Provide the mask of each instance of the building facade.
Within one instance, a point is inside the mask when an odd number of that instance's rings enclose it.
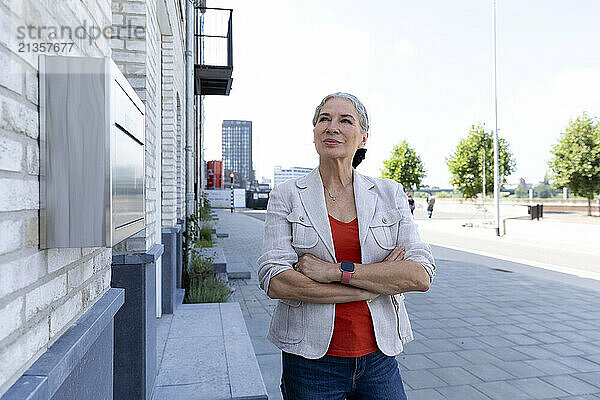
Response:
[[[207,161],[207,169],[206,167],[207,180],[206,189],[219,189],[223,188],[223,166],[222,161],[218,160],[214,160],[210,161]]]
[[[40,398],[90,398],[85,394],[94,393],[100,398],[149,399],[152,393],[156,371],[156,319],[163,313],[173,313],[175,289],[181,285],[182,237],[187,215],[197,207],[199,178],[204,172],[201,149],[203,136],[201,121],[189,125],[188,110],[202,110],[202,98],[193,78],[186,83],[186,68],[197,63],[198,58],[186,58],[186,37],[190,37],[186,20],[187,1],[179,0],[73,0],[46,2],[31,0],[11,0],[0,3],[0,65],[4,73],[0,75],[0,400],[34,394]],[[144,179],[145,183],[145,228],[111,247],[40,249],[40,136],[39,49],[39,43],[58,41],[51,35],[53,26],[59,34],[66,35],[68,31],[86,34],[60,38],[62,50],[49,53],[66,57],[105,57],[113,60],[145,107]],[[226,93],[218,87],[208,94],[227,94],[232,83],[229,79]]]
[[[232,172],[235,176],[234,181],[234,186],[240,188],[246,188],[254,179],[254,172],[252,168],[252,121],[234,120],[224,120],[222,124],[222,154],[224,174],[227,180]]]
[[[283,168],[280,166],[274,166],[274,186],[275,186],[286,181],[286,180],[293,179],[303,176],[309,173],[313,168],[301,167],[297,167]]]

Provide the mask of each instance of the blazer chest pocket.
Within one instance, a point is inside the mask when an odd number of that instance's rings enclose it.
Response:
[[[292,247],[303,249],[315,247],[318,240],[318,235],[314,227],[310,222],[306,213],[299,209],[295,209],[286,217],[292,226]]]
[[[271,323],[271,332],[280,342],[287,343],[299,343],[304,337],[305,331],[304,312],[304,308],[301,301],[282,299],[277,303]]]
[[[387,250],[391,250],[396,247],[398,231],[398,224],[402,217],[399,211],[394,209],[391,209],[376,213],[370,223],[369,228],[373,235],[378,245],[382,248]]]

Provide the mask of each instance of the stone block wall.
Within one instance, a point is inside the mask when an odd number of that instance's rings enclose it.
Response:
[[[73,0],[42,2],[35,0],[5,0],[0,3],[0,121],[0,397],[22,373],[92,305],[106,292],[110,284],[111,249],[87,248],[39,250],[39,174],[38,57],[40,53],[33,48],[33,43],[49,42],[50,28],[40,31],[39,27],[96,27],[101,29],[110,25],[112,20],[110,0]],[[102,34],[91,40],[89,36],[55,38],[55,42],[73,43],[61,55],[102,57],[111,55],[110,40]]]

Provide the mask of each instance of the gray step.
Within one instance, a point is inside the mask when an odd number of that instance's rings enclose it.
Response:
[[[153,400],[206,399],[256,399],[260,400],[268,399],[264,383],[240,307],[238,302],[232,303],[186,304],[179,306],[173,316],[163,358],[159,370]]]
[[[177,307],[182,304],[185,296],[185,289],[176,289],[176,307]]]
[[[249,268],[246,263],[240,262],[229,262],[226,267],[228,279],[251,279],[251,273]]]

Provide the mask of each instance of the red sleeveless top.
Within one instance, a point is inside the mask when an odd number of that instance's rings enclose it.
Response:
[[[370,312],[365,301],[335,304],[335,313],[334,330],[327,354],[331,356],[348,357],[360,357],[378,350],[375,338]],[[344,223],[329,216],[330,223],[335,252],[338,262],[345,261],[356,263],[361,263],[361,254],[358,230],[358,223],[356,218],[348,223]]]

